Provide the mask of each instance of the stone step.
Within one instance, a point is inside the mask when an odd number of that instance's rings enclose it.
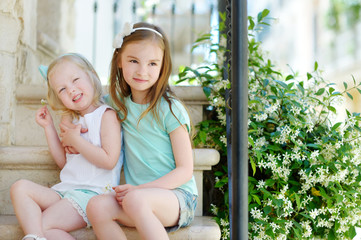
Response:
[[[17,222],[11,203],[9,191],[11,185],[18,179],[27,179],[46,186],[51,186],[59,181],[59,170],[52,159],[47,147],[37,146],[12,146],[10,147],[0,147],[0,240],[19,240],[23,235],[22,231]],[[216,222],[207,216],[202,216],[203,208],[203,170],[210,170],[213,165],[217,164],[220,158],[219,152],[213,149],[194,149],[194,175],[196,180],[199,193],[198,204],[196,210],[195,219],[190,226],[169,234],[170,240],[184,240],[188,239],[207,240],[219,240],[221,235],[220,229]],[[91,229],[81,229],[71,233],[76,239],[83,240],[91,240],[96,239]],[[124,228],[126,234],[129,240],[136,239],[140,239],[137,231],[133,228]]]
[[[27,146],[18,146],[14,147],[0,147],[0,214],[5,215],[14,214],[9,194],[10,186],[16,181],[20,179],[27,179],[42,185],[49,187],[59,182],[59,170],[58,168],[52,159],[47,147]],[[202,194],[203,190],[203,170],[210,170],[212,166],[218,163],[220,157],[219,152],[213,149],[194,149],[194,174],[199,194],[198,203],[196,210],[196,216],[201,216],[203,211],[203,198]]]
[[[197,216],[194,220],[190,226],[180,229],[174,232],[168,234],[170,239],[171,240],[219,240],[221,236],[219,227],[216,222],[209,217],[203,216]],[[0,215],[0,240],[17,240],[21,239],[24,235],[14,215]],[[86,228],[71,232],[72,237],[73,236],[78,240],[97,240],[91,228]],[[126,235],[128,240],[136,240],[140,239],[139,235],[135,228],[123,227],[123,229]]]

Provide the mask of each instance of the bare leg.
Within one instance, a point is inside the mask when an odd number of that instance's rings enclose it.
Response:
[[[124,240],[127,238],[119,225],[115,220],[119,220],[122,224],[129,226],[134,226],[134,225],[118,203],[115,198],[114,194],[106,194],[93,197],[89,202],[87,208],[87,215],[92,225],[94,231],[96,235],[99,240],[111,240],[113,239]]]
[[[179,216],[179,203],[175,194],[169,190],[153,188],[146,189],[141,189],[132,191],[127,194],[123,200],[122,206],[125,212],[134,223],[138,231],[142,237],[142,239],[153,240],[163,240],[169,239],[167,232],[165,230],[164,226],[173,226],[177,224]]]
[[[40,237],[44,237],[42,226],[42,211],[47,208],[51,205],[60,200],[60,197],[51,189],[32,182],[27,180],[19,180],[12,185],[10,190],[12,203],[17,217],[20,224],[25,234],[34,234]]]
[[[63,199],[52,205],[43,212],[43,227],[45,235],[48,240],[75,240],[68,232],[85,227],[86,227],[86,223],[73,206],[71,202],[67,199]]]

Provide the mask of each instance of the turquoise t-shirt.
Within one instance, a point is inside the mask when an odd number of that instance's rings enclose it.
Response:
[[[152,113],[146,114],[138,124],[139,118],[149,105],[147,104],[138,104],[133,102],[130,97],[125,98],[125,102],[128,112],[127,118],[122,124],[124,139],[124,150],[125,154],[124,167],[124,171],[126,183],[134,185],[138,185],[153,181],[165,175],[171,171],[176,167],[171,144],[169,133],[182,125],[186,125],[189,131],[190,127],[190,120],[187,112],[183,105],[178,100],[172,99],[172,108],[173,112],[178,119],[178,121],[173,115],[170,110],[168,102],[162,97],[158,110],[159,114],[159,123],[154,117]],[[198,195],[195,179],[193,175],[191,180],[181,186],[181,188],[194,194]],[[109,102],[110,97],[106,96],[106,101]]]

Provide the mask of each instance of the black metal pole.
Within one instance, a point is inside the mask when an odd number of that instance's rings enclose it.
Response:
[[[231,60],[232,98],[232,210],[232,219],[231,240],[248,240],[248,131],[247,127],[248,111],[248,53],[247,10],[247,0],[231,0],[231,27],[232,31],[231,54]]]

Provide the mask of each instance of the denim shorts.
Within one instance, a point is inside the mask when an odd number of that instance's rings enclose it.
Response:
[[[62,199],[66,199],[70,201],[75,209],[77,210],[79,214],[87,224],[88,228],[89,227],[91,226],[86,214],[86,208],[89,200],[94,196],[98,195],[99,194],[95,192],[90,190],[82,189],[72,189],[74,190],[64,191],[56,191],[56,192]]]
[[[166,227],[167,232],[172,232],[178,230],[179,228],[188,226],[192,221],[194,219],[195,211],[197,204],[197,200],[198,196],[191,193],[185,190],[178,188],[171,190],[176,196],[178,198],[179,204],[180,215],[179,217],[178,224],[174,226],[170,227]]]

